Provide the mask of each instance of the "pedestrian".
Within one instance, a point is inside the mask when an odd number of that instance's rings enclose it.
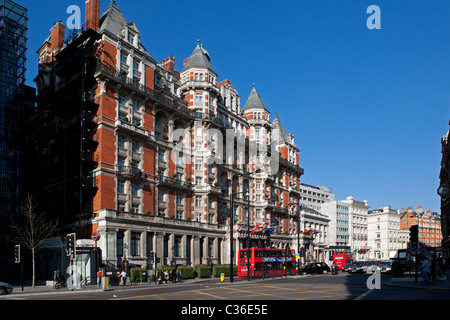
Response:
[[[101,270],[100,269],[97,273],[97,287],[100,287],[101,286],[102,274]]]
[[[164,273],[160,270],[158,270],[157,275],[158,279],[158,283],[161,284],[164,278]]]
[[[182,282],[182,274],[180,270],[177,270],[177,278],[180,283]]]
[[[424,281],[424,285],[430,285],[431,283],[431,281],[429,277],[431,272],[430,265],[430,258],[425,257],[423,260],[423,262],[420,268],[421,274],[422,277]]]
[[[176,269],[172,269],[171,273],[172,279],[172,283],[175,283],[176,281]]]
[[[442,271],[444,279],[442,280],[447,280],[447,270],[446,259],[445,255],[442,259]]]
[[[169,279],[169,274],[167,270],[165,270],[164,273],[164,279],[166,283],[166,285]]]
[[[126,285],[127,273],[126,274],[125,270],[123,270],[120,275],[122,280],[122,282],[124,286]]]
[[[430,262],[430,270],[432,282],[432,284],[434,284],[436,279],[436,275],[438,271],[437,262],[436,264],[436,259],[433,257]]]

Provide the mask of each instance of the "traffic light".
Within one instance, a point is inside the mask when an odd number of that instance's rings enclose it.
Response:
[[[410,228],[410,236],[409,241],[410,239],[411,248],[413,248],[413,247],[417,249],[419,242],[419,230],[418,225],[412,225]]]
[[[67,256],[72,256],[72,258],[75,258],[76,252],[76,237],[75,233],[70,233],[72,234],[67,234],[66,239],[66,244]]]
[[[20,263],[20,245],[16,245],[15,248],[15,254],[14,252],[15,262],[16,264]]]
[[[155,259],[155,252],[153,251],[150,252],[150,257],[151,263],[154,263]]]

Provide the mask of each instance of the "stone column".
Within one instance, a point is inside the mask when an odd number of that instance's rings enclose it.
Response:
[[[156,256],[160,258],[161,261],[160,261],[159,265],[160,267],[163,262],[163,256],[164,252],[163,250],[164,234],[161,232],[155,232],[153,240],[153,245]]]
[[[199,236],[195,235],[193,237],[192,235],[191,254],[192,260],[194,265],[201,264],[200,257],[200,249],[199,251],[200,245],[200,241]]]

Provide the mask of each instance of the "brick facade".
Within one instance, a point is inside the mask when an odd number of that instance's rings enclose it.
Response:
[[[96,181],[87,200],[90,204],[85,210],[78,222],[71,225],[79,234],[79,238],[89,238],[89,232],[95,230],[102,235],[98,242],[106,265],[122,266],[125,259],[136,265],[149,266],[148,252],[155,251],[165,264],[229,263],[230,245],[237,250],[246,246],[246,234],[235,234],[234,243],[230,243],[231,216],[230,197],[234,197],[234,229],[250,220],[251,226],[282,226],[271,236],[272,246],[283,248],[287,245],[294,247],[300,228],[296,218],[300,210],[300,178],[304,171],[299,166],[299,151],[294,143],[292,134],[287,135],[277,116],[271,123],[269,109],[255,104],[242,109],[239,95],[229,79],[220,82],[210,63],[210,56],[199,42],[190,58],[184,60],[184,68],[179,73],[175,68],[175,57],[171,56],[160,63],[153,59],[140,42],[139,31],[133,23],[128,23],[114,0],[98,20],[98,1],[88,0],[86,4],[86,21],[98,22],[98,31],[86,28],[79,37],[85,37],[92,31],[96,31],[99,39],[94,45],[96,66],[93,76],[95,80],[90,91],[97,107],[91,119],[96,125],[92,138],[96,144],[92,156],[96,164],[88,174]],[[225,165],[207,164],[208,156],[218,155],[221,144],[225,150],[227,128],[234,134],[242,133],[244,153],[239,153],[238,145],[232,147],[234,155],[223,153]],[[62,27],[59,23],[53,29],[59,42],[55,45],[53,36],[41,47],[41,54],[59,47]],[[174,158],[182,144],[186,149],[188,162],[184,163]],[[265,159],[280,159],[278,169],[271,173]],[[256,232],[251,238],[251,246],[258,246],[263,237]],[[270,145],[268,149],[251,154],[252,146]],[[38,79],[45,79],[44,59]],[[46,86],[42,85],[40,96],[43,105]],[[181,140],[174,138],[174,132],[185,132]],[[271,136],[274,129],[281,130],[276,140]],[[248,101],[258,94],[254,86]],[[250,199],[250,212],[247,218],[248,195]],[[123,37],[116,36],[119,29]]]

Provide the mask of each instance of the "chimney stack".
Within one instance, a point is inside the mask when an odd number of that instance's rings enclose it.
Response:
[[[85,18],[85,23],[86,29],[93,29],[94,31],[98,31],[99,27],[100,9],[100,0],[86,0],[85,5],[86,9]]]
[[[169,71],[174,72],[175,68],[175,58],[172,54],[171,56],[167,58],[162,61],[163,68],[167,71]]]
[[[50,51],[56,53],[60,51],[63,47],[64,46],[65,32],[65,25],[60,21],[58,21],[50,30],[50,40],[51,44],[50,47]]]

